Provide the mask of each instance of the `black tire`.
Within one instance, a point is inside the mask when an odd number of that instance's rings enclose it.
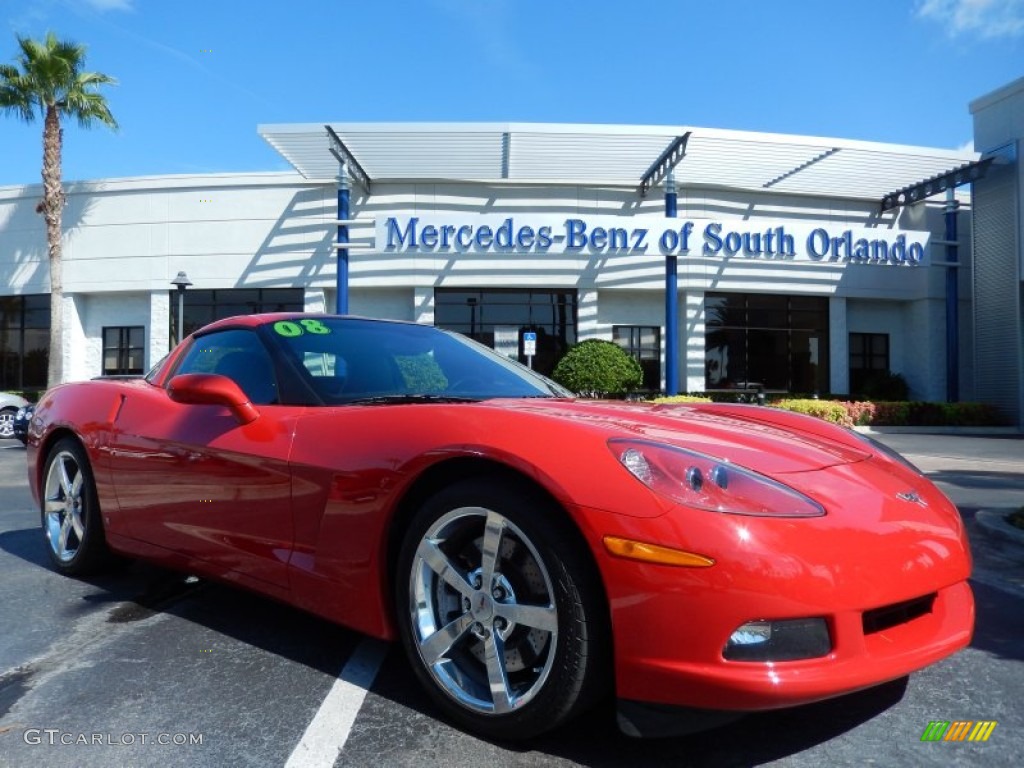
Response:
[[[469,730],[492,738],[514,740],[530,738],[556,727],[593,705],[605,692],[610,674],[610,633],[605,602],[595,569],[579,536],[561,510],[541,494],[523,483],[492,476],[465,480],[448,487],[429,499],[415,516],[402,543],[395,586],[395,602],[401,638],[417,678],[449,718]]]
[[[85,576],[102,571],[111,564],[112,556],[106,544],[94,478],[86,453],[80,443],[72,438],[63,438],[54,445],[47,456],[41,486],[41,519],[44,538],[51,561],[57,570],[69,576]]]

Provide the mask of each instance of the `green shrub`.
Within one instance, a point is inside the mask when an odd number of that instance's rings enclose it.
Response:
[[[909,386],[901,374],[884,371],[876,371],[867,376],[857,394],[866,400],[881,401],[907,401],[909,396]]]
[[[573,347],[557,364],[552,374],[554,380],[582,397],[599,397],[613,395],[624,395],[640,387],[643,378],[640,364],[615,343],[603,340],[588,339]]]

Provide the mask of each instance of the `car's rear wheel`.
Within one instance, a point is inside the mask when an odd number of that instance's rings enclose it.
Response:
[[[553,503],[523,485],[492,477],[462,481],[431,498],[418,513],[406,535],[399,560],[395,599],[402,639],[418,678],[448,715],[470,729],[492,737],[511,739],[528,738],[557,726],[592,703],[600,695],[608,671],[606,653],[609,644],[602,594],[578,537]]]
[[[75,439],[66,438],[57,442],[48,454],[44,470],[41,504],[42,525],[50,557],[56,568],[65,574],[79,576],[96,572],[108,564],[111,558],[106,545],[94,479],[85,451]]]

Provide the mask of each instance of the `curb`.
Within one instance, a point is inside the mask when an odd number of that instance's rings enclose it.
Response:
[[[977,511],[975,518],[981,528],[987,533],[995,538],[1022,546],[1024,546],[1024,530],[1011,525],[1005,518],[1012,510],[1008,509],[983,509]]]
[[[993,427],[927,426],[854,426],[854,430],[860,433],[869,434],[914,434],[937,435],[966,436],[996,436],[1000,435],[1019,436],[1023,434],[1017,427]]]

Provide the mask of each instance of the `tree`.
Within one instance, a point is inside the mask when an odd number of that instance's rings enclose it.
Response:
[[[587,397],[599,397],[611,395],[623,395],[636,390],[642,384],[643,376],[639,363],[616,344],[607,340],[588,339],[573,347],[557,364],[552,374],[554,380],[577,394]]]
[[[16,59],[18,66],[0,65],[0,109],[31,123],[38,117],[43,118],[43,200],[36,210],[45,217],[51,292],[51,316],[48,373],[48,386],[60,383],[63,378],[63,356],[62,213],[65,201],[61,172],[63,131],[61,125],[62,114],[75,118],[81,127],[87,128],[98,122],[116,130],[117,124],[103,95],[98,92],[99,86],[117,84],[114,79],[104,74],[83,71],[86,51],[85,46],[58,40],[51,31],[43,42],[16,36],[20,52]]]

